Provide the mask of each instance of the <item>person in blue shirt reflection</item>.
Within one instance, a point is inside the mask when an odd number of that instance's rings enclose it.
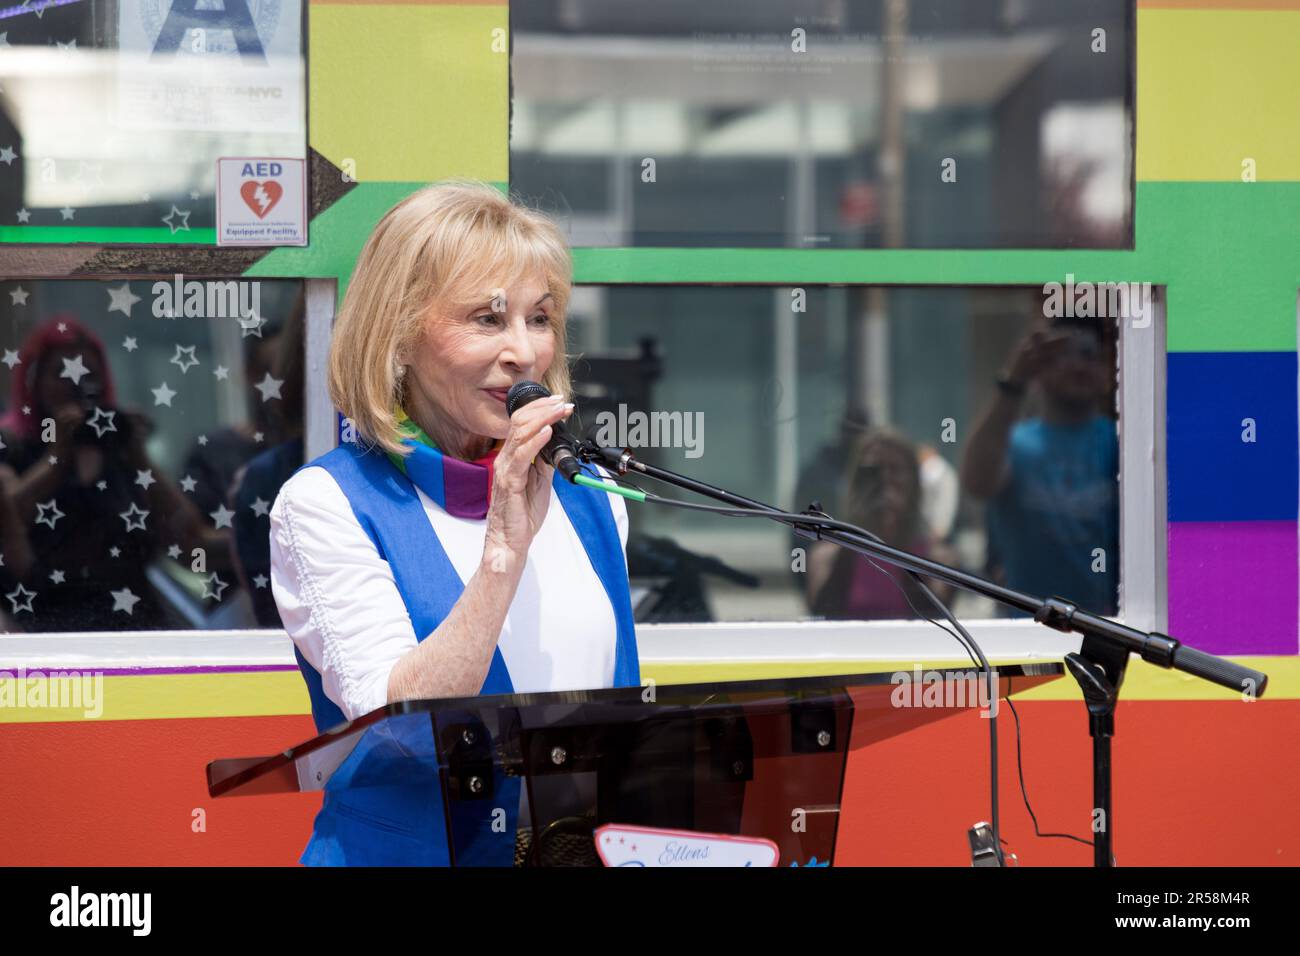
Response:
[[[1100,319],[1063,317],[1035,329],[1018,344],[997,383],[998,393],[977,425],[966,448],[961,471],[963,487],[973,496],[985,500],[991,566],[1000,567],[1005,585],[1038,596],[1061,596],[1090,611],[1109,615],[1117,612],[1118,522],[1118,444],[1116,420],[1102,412],[1103,400],[1113,394],[1113,362],[1107,362],[1107,334]],[[1041,412],[1023,417],[1022,406],[1031,385],[1041,393]]]

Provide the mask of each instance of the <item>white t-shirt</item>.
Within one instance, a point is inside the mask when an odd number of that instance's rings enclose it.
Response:
[[[387,561],[381,558],[333,475],[322,466],[301,468],[280,489],[270,512],[271,589],[285,629],[305,659],[321,674],[324,693],[351,720],[386,704],[388,676],[396,661],[418,644],[414,628]],[[517,693],[612,687],[617,626],[610,601],[553,487],[547,515],[532,543],[518,588],[497,641]],[[425,513],[463,584],[469,581],[478,566],[484,546],[486,521],[452,517],[417,488]],[[626,564],[627,508],[619,496],[610,497]]]

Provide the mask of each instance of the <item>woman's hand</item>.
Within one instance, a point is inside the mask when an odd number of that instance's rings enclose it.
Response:
[[[495,573],[522,568],[532,541],[545,519],[549,505],[554,469],[538,456],[552,435],[552,424],[570,416],[574,406],[564,402],[563,396],[550,396],[530,403],[517,410],[510,420],[510,430],[496,459],[484,550],[484,564]]]

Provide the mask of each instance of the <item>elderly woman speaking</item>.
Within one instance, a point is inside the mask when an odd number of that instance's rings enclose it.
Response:
[[[346,418],[341,445],[303,466],[282,486],[271,510],[272,591],[309,690],[314,721],[321,732],[387,704],[408,699],[636,685],[639,673],[626,566],[627,517],[622,499],[566,482],[540,456],[556,425],[572,413],[565,345],[565,311],[571,288],[570,251],[555,224],[480,182],[428,186],[385,214],[360,255],[333,332],[329,362],[329,395]],[[407,755],[408,745],[394,739],[360,744],[333,776],[301,862],[312,864],[446,864],[448,854],[437,777],[371,786],[381,752]],[[525,379],[542,382],[553,395],[507,413],[506,391]],[[513,826],[507,846],[500,838],[483,858],[507,863],[513,858]]]

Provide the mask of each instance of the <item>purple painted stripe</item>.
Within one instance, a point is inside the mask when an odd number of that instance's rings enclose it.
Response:
[[[173,674],[205,674],[283,672],[298,672],[297,665],[226,665],[220,664],[188,666],[128,668],[100,668],[79,663],[41,666],[20,665],[28,673],[46,673],[64,671],[76,671],[82,673],[96,673],[105,676],[147,676]],[[18,666],[0,666],[0,671],[12,673],[18,670]]]
[[[1300,549],[1296,521],[1241,521],[1233,522],[1171,522],[1168,527],[1168,586],[1170,634],[1179,640],[1210,653],[1225,655],[1294,655],[1300,652]]]

